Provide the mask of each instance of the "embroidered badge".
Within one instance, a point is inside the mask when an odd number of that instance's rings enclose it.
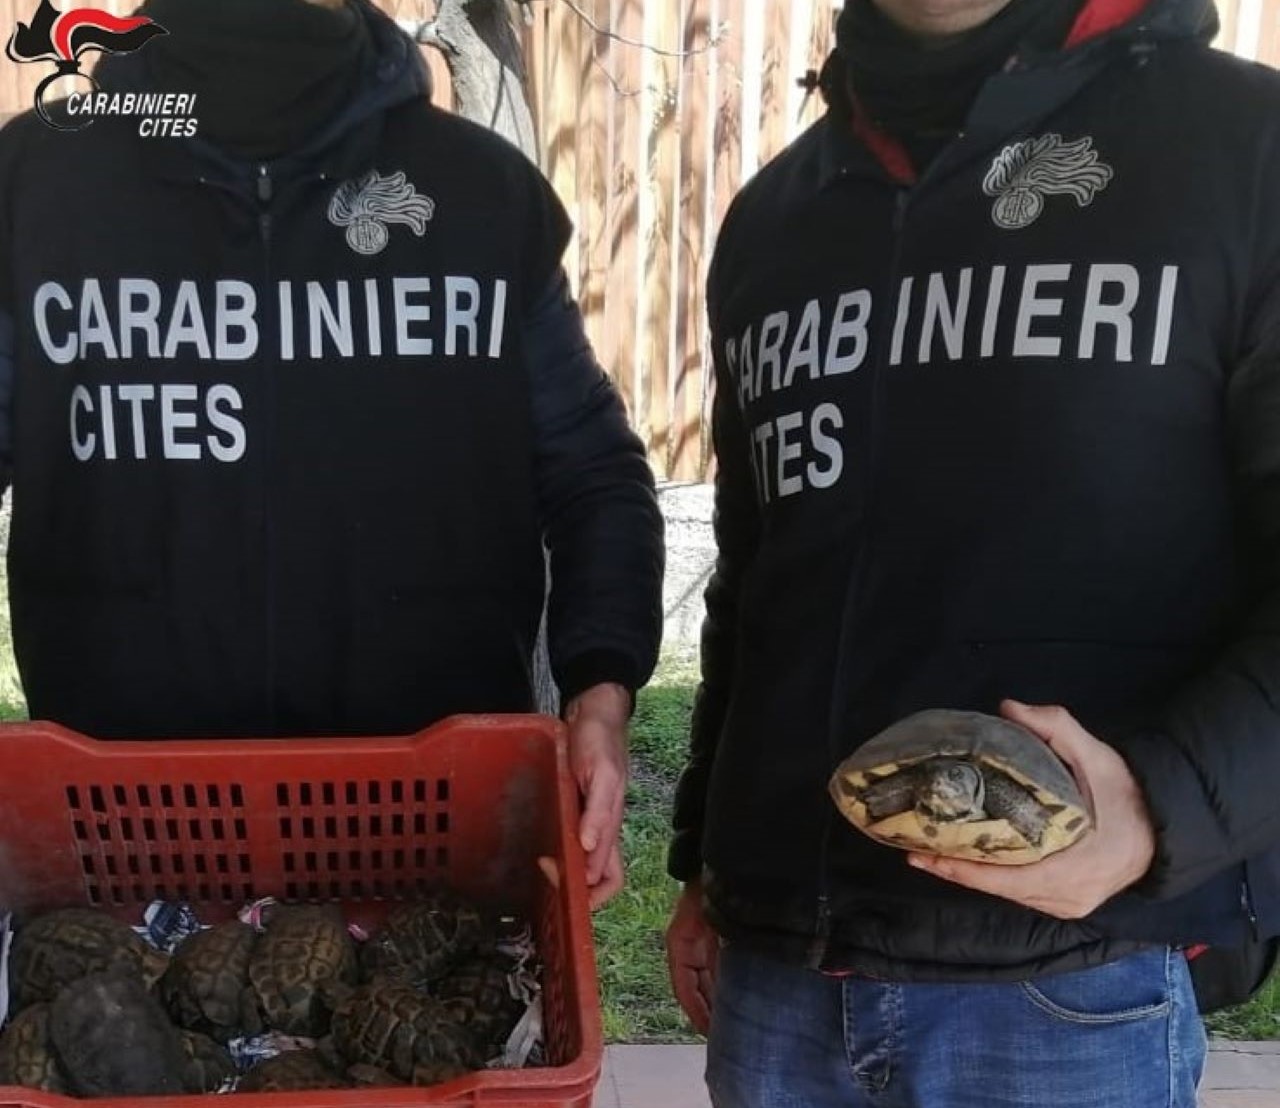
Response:
[[[435,210],[435,201],[417,193],[414,186],[408,183],[404,172],[397,172],[385,178],[374,169],[359,179],[344,182],[334,193],[328,209],[328,219],[336,226],[346,228],[346,241],[353,250],[363,255],[376,255],[385,248],[389,240],[388,224],[403,224],[409,226],[417,237],[423,236]]]
[[[1096,194],[1107,186],[1113,175],[1113,169],[1101,162],[1089,136],[1068,143],[1058,134],[1048,134],[1005,147],[995,159],[983,182],[983,193],[996,199],[992,212],[993,221],[1002,229],[1013,230],[1024,228],[1035,222],[1042,213],[1047,195],[1069,195],[1083,208],[1092,203]]]

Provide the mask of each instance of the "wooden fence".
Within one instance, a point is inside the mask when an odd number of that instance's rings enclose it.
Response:
[[[543,166],[577,225],[567,262],[597,352],[617,382],[659,475],[682,481],[706,476],[710,449],[708,422],[710,379],[703,301],[705,270],[719,222],[735,190],[817,116],[820,97],[807,98],[797,82],[807,69],[816,69],[829,51],[835,0],[529,0],[525,42]],[[1280,65],[1280,0],[1218,0],[1223,26],[1217,45],[1248,57]],[[0,114],[25,109],[46,67],[0,62]],[[399,20],[427,20],[434,11],[435,0],[377,0]],[[0,0],[0,34],[33,11],[37,0]],[[428,49],[440,104],[451,103],[447,72],[439,56]],[[97,0],[93,5],[124,13],[136,7],[134,0]],[[69,0],[58,7],[85,6],[86,0]]]

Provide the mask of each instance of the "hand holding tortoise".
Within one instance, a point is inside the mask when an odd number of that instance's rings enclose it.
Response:
[[[1006,700],[1000,708],[1004,718],[1039,737],[1070,771],[1058,776],[1033,753],[1034,747],[1024,748],[1010,761],[1010,733],[977,758],[956,755],[933,767],[927,782],[913,784],[911,808],[894,844],[910,851],[909,863],[934,876],[1009,900],[1061,919],[1082,918],[1145,875],[1155,854],[1154,832],[1139,788],[1122,756],[1090,734],[1062,706],[1033,707]],[[854,825],[885,842],[883,822],[870,818],[891,787],[859,779],[849,770],[869,744],[838,768],[830,788],[842,810]],[[962,811],[967,788],[969,798],[977,798],[978,813]],[[1002,753],[1006,756],[1002,769],[1014,771],[997,776],[991,772]],[[990,838],[980,842],[982,822],[988,823]],[[1032,777],[1017,772],[1035,766]],[[1023,788],[1021,794],[1008,786],[1010,782]],[[973,784],[973,769],[983,780]]]

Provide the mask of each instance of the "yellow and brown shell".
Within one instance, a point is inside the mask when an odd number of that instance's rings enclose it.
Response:
[[[1070,771],[1039,737],[1010,721],[980,713],[930,709],[907,717],[875,736],[842,761],[830,778],[828,789],[838,809],[851,825],[877,841],[901,849],[1002,864],[1027,864],[1069,847],[1093,826],[1092,813]],[[986,780],[988,796],[1000,796],[1004,806],[991,804],[974,817],[948,821],[909,801],[913,776],[938,759],[973,765]],[[878,806],[872,798],[885,796],[896,788],[901,791],[903,802]]]

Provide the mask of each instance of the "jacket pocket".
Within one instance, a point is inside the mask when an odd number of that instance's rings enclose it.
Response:
[[[1171,1008],[1173,991],[1170,958],[1181,955],[1164,947],[1144,951],[1098,966],[1021,982],[1019,986],[1027,1000],[1042,1012],[1056,1019],[1073,1024],[1105,1025],[1127,1023],[1166,1016]]]

